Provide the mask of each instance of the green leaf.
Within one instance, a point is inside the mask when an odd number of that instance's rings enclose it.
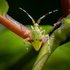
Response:
[[[1,16],[5,16],[5,15],[7,12],[9,7],[7,2],[5,1],[7,0],[0,0],[0,14]]]
[[[7,28],[5,27],[4,27],[1,23],[0,26],[0,32],[2,32]]]
[[[42,70],[69,70],[70,68],[70,42],[69,42],[67,43],[66,43],[58,47],[51,55],[48,60],[48,62],[47,60]]]
[[[32,45],[20,37],[18,36],[14,33],[9,30],[6,29],[0,32],[0,70],[4,70],[2,69],[6,70],[7,67],[11,68],[9,67],[19,62],[21,58],[25,58],[27,56],[25,55],[29,55],[28,54],[32,49]],[[21,60],[24,61],[25,61],[25,59]],[[28,59],[28,58],[27,57],[27,59]],[[23,63],[24,65],[24,62]]]

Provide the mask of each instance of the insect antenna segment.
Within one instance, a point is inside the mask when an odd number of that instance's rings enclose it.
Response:
[[[21,8],[18,8],[27,14],[30,19],[31,19],[33,24],[35,24],[35,21],[31,15],[25,10]]]
[[[54,10],[50,12],[49,12],[46,14],[42,16],[37,20],[37,24],[39,24],[43,18],[44,18],[48,15],[58,11],[58,9]]]

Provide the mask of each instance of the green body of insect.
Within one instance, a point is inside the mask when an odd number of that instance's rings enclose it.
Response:
[[[45,31],[38,27],[40,26],[36,23],[34,26],[30,26],[32,27],[32,37],[33,41],[32,44],[36,51],[38,51],[40,48],[42,44],[41,37],[42,39],[45,35]]]

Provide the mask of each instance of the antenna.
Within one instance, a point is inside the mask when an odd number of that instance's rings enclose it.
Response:
[[[31,19],[33,24],[35,24],[35,21],[31,15],[25,10],[21,8],[18,8],[27,14],[30,19]]]
[[[46,14],[40,17],[37,21],[38,25],[40,23],[42,19],[46,17],[48,15],[58,11],[58,9],[54,10],[50,12],[49,12]]]

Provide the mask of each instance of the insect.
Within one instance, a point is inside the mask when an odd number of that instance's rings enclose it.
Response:
[[[54,12],[59,11],[57,9],[46,14],[41,17],[36,21],[38,22],[35,22],[35,20],[33,18],[28,12],[21,8],[18,8],[21,10],[26,13],[31,20],[32,20],[33,26],[31,26],[32,30],[32,37],[31,35],[33,42],[32,40],[32,44],[35,50],[37,51],[41,48],[42,44],[42,43],[41,39],[45,37],[47,36],[45,35],[47,35],[45,30],[42,29],[39,25],[42,19],[46,17],[48,15]]]

